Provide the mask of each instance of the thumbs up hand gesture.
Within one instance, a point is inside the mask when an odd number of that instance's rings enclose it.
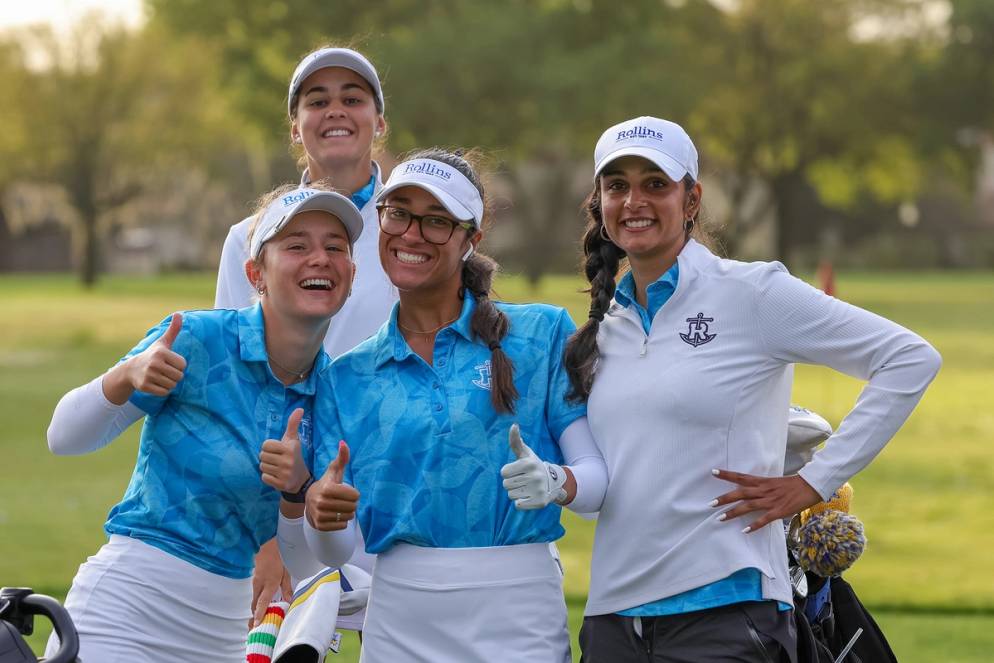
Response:
[[[344,441],[340,441],[338,455],[329,465],[323,476],[308,489],[305,502],[305,514],[312,527],[319,531],[336,531],[345,529],[349,521],[355,517],[359,493],[355,488],[343,483],[344,472],[349,460],[349,447]]]
[[[311,476],[303,460],[299,432],[299,428],[304,412],[303,408],[297,408],[291,414],[288,420],[286,430],[281,440],[269,439],[263,442],[259,458],[262,482],[285,493],[298,493]]]
[[[501,473],[504,488],[508,491],[508,496],[519,510],[531,510],[543,508],[552,502],[563,503],[568,495],[563,487],[567,479],[566,470],[561,466],[544,462],[526,445],[521,437],[518,424],[513,424],[509,433],[509,445],[517,460],[502,466]]]
[[[182,378],[187,362],[182,356],[172,350],[172,346],[182,327],[183,321],[182,314],[178,312],[173,314],[170,324],[165,333],[142,352],[130,358],[127,362],[127,381],[133,389],[157,396],[167,396]]]

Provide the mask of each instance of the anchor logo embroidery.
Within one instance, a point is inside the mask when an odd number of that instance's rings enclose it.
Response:
[[[688,333],[679,333],[680,336],[683,341],[695,347],[709,342],[715,338],[717,334],[709,334],[709,328],[708,323],[714,322],[714,318],[709,317],[705,318],[703,313],[698,313],[696,317],[685,319],[689,324]]]
[[[487,390],[491,390],[491,361],[488,359],[481,364],[474,366],[475,370],[479,371],[480,376],[479,379],[471,381],[474,385],[482,389]]]

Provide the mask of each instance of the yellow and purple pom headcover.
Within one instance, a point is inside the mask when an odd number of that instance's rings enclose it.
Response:
[[[801,526],[797,533],[797,546],[796,555],[798,562],[803,569],[822,577],[838,576],[851,567],[864,551],[866,544],[863,523],[849,513],[853,492],[851,485],[846,483],[836,491],[830,500],[817,504],[800,514]]]

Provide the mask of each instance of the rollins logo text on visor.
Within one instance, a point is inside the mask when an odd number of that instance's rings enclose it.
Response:
[[[619,131],[615,142],[627,139],[638,138],[651,138],[659,140],[663,140],[664,138],[663,134],[644,126],[637,126],[629,130]]]
[[[451,180],[451,173],[428,162],[415,163],[415,162],[406,164],[403,174],[412,173],[411,172],[435,176],[447,180]]]
[[[314,191],[305,190],[292,193],[285,196],[281,199],[282,206],[288,206],[307,199],[315,193]]]

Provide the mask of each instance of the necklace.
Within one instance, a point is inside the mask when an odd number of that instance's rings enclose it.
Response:
[[[456,321],[459,317],[458,315],[450,320],[443,323],[437,327],[430,330],[420,330],[408,327],[405,325],[400,323],[399,318],[397,324],[403,330],[412,333],[427,336],[431,336],[440,330]]]
[[[299,381],[304,380],[310,371],[313,364],[300,372],[286,368],[278,362],[270,355],[268,357],[269,363]]]

